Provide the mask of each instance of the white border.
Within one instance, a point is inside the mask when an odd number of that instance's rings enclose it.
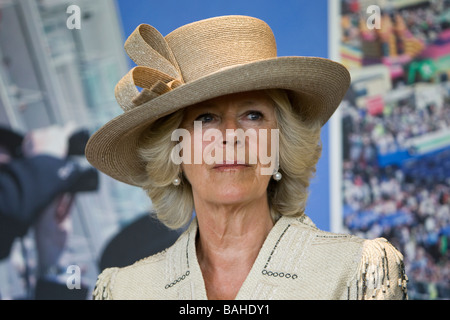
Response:
[[[339,107],[329,121],[329,147],[330,197],[330,231],[339,233],[343,232],[343,218],[342,209],[343,205],[342,190],[342,143],[341,114]],[[328,0],[328,54],[331,60],[339,62],[341,61],[340,53],[339,49],[341,36],[340,9],[340,0]]]

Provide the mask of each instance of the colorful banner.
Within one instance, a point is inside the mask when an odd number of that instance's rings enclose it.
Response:
[[[339,127],[342,145],[340,163],[341,216],[343,230],[367,238],[385,237],[404,254],[407,274],[409,278],[408,291],[410,299],[450,299],[450,252],[448,245],[450,233],[450,1],[395,1],[340,0],[338,17],[341,28],[337,50],[340,61],[349,68],[352,75],[352,84],[341,106]]]

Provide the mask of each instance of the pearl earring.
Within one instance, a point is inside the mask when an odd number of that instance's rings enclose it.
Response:
[[[181,179],[177,177],[177,178],[174,179],[172,183],[173,183],[174,186],[179,186],[181,183]]]
[[[273,175],[273,179],[276,181],[280,181],[282,179],[282,175],[281,173],[277,171],[277,173],[276,171]]]

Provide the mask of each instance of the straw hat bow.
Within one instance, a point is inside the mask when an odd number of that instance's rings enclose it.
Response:
[[[139,158],[137,151],[140,136],[155,120],[182,108],[216,97],[228,94],[247,91],[277,88],[288,90],[291,101],[305,121],[319,121],[324,124],[338,106],[350,83],[349,73],[342,65],[326,59],[311,57],[277,57],[276,42],[272,31],[266,23],[258,19],[244,16],[224,16],[199,21],[180,27],[164,37],[153,27],[145,24],[139,25],[126,41],[124,49],[137,66],[133,68],[120,80],[115,89],[116,100],[125,112],[107,123],[92,136],[86,148],[86,158],[98,169],[118,180],[133,185],[141,185],[140,177],[145,175],[145,165]]]

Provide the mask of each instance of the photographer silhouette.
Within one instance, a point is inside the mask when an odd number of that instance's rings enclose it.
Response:
[[[38,284],[40,297],[46,291],[41,288],[48,281],[53,281],[59,258],[65,247],[68,235],[71,231],[70,211],[72,207],[75,194],[82,191],[95,191],[98,186],[98,172],[91,167],[85,168],[75,160],[73,156],[84,156],[84,147],[89,136],[85,130],[77,130],[73,123],[65,126],[52,126],[31,131],[24,136],[5,128],[0,128],[0,259],[8,258],[14,240],[25,235],[32,226],[34,230],[38,258]]]

